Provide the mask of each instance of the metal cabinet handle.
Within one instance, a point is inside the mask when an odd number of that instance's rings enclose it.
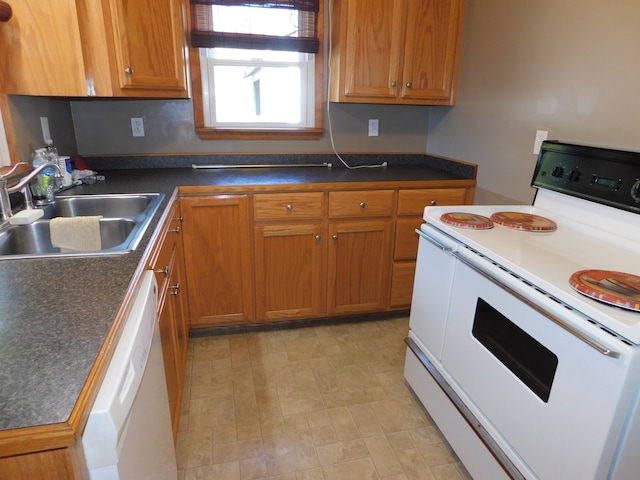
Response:
[[[397,82],[396,81],[392,81],[391,83],[391,87],[394,88],[397,86]]]
[[[134,71],[131,67],[127,67],[127,69],[126,67],[124,71],[125,73],[125,74],[129,75],[133,75]]]
[[[431,200],[430,205],[432,206],[436,206],[437,204],[437,200]]]
[[[179,293],[180,287],[180,283],[176,283],[178,284],[169,287],[169,290],[173,290],[169,292],[172,295],[177,296]]]
[[[166,278],[168,275],[169,271],[169,267],[167,266],[164,268],[154,270],[154,273],[159,274],[163,274]]]
[[[365,202],[361,202],[359,206],[364,209],[366,207],[366,203]]]
[[[407,88],[411,89],[412,87],[412,82],[408,82],[406,85]]]
[[[316,241],[320,241],[321,240],[321,236],[320,235],[316,235],[315,238]]]
[[[292,204],[288,204],[286,208],[287,208],[288,211],[292,211],[293,210],[293,206]]]
[[[336,241],[337,241],[338,237],[337,233],[336,235],[335,233],[332,237],[333,240]]]
[[[179,226],[173,229],[169,229],[168,232],[179,233],[181,232],[181,228]]]

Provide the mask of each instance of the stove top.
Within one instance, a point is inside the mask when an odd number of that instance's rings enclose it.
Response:
[[[533,206],[524,205],[464,206],[465,213],[491,218],[496,213],[505,211],[542,217],[551,221],[558,227],[554,230],[534,230],[528,231],[499,226],[489,229],[472,229],[460,228],[442,221],[440,216],[460,207],[425,207],[424,219],[427,223],[514,273],[547,293],[579,311],[611,331],[636,344],[640,344],[640,312],[626,310],[585,296],[571,287],[570,278],[574,273],[584,270],[612,270],[640,276],[640,218],[635,214],[549,191],[540,191]]]
[[[571,285],[570,280],[576,272],[600,270],[619,272],[640,277],[640,153],[569,144],[553,141],[546,141],[542,144],[531,185],[538,189],[533,205],[512,205],[440,207],[425,207],[424,218],[427,224],[449,235],[468,248],[476,251],[540,289],[582,313],[612,332],[636,344],[640,344],[640,312],[623,308],[614,302],[603,303],[600,299],[588,297]],[[468,228],[454,221],[444,221],[453,215],[460,217],[465,215],[487,228]],[[480,222],[479,218],[488,218],[490,222]]]

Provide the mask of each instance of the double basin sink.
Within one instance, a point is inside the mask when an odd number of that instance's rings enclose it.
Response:
[[[156,193],[140,194],[77,195],[57,197],[51,204],[42,207],[44,214],[39,220],[27,225],[11,225],[8,221],[0,226],[0,260],[7,259],[72,256],[123,254],[135,250],[147,227],[164,198],[164,194]],[[50,219],[58,217],[95,216],[101,214],[100,230],[102,249],[91,252],[64,252],[52,245],[50,237]]]

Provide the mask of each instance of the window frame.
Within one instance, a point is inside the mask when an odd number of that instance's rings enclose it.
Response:
[[[325,131],[323,127],[324,99],[324,72],[325,68],[324,43],[324,14],[325,2],[321,0],[318,15],[318,37],[320,41],[320,48],[314,59],[314,127],[297,127],[272,129],[230,128],[206,126],[204,112],[200,54],[199,48],[190,47],[190,56],[192,96],[195,129],[196,133],[201,140],[216,140],[220,139],[237,140],[318,140]]]

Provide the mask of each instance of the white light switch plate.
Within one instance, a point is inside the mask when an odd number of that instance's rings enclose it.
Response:
[[[533,154],[534,154],[538,155],[540,151],[542,143],[542,142],[548,138],[548,131],[538,130],[537,129],[536,133],[533,150]]]
[[[43,135],[43,139],[45,144],[48,145],[53,143],[51,137],[49,124],[48,119],[48,117],[40,117],[41,126]]]

